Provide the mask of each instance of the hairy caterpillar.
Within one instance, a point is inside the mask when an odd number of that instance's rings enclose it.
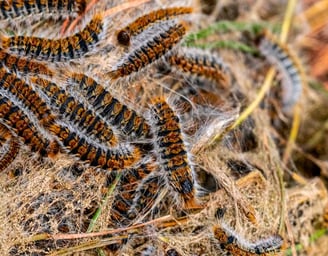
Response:
[[[103,30],[104,30],[103,18],[101,14],[96,14],[86,26],[83,30],[71,36],[60,39],[49,39],[45,38],[24,36],[2,37],[2,47],[16,53],[40,60],[56,62],[72,60],[81,57],[92,50],[101,39]]]
[[[39,74],[43,75],[52,76],[54,72],[50,69],[44,64],[33,60],[13,55],[6,52],[2,49],[0,47],[0,67],[2,63],[2,65],[12,72],[20,72],[26,74],[31,73],[35,75],[39,75]]]
[[[140,116],[133,110],[129,108],[120,102],[115,98],[101,85],[91,78],[83,74],[74,73],[70,75],[70,81],[78,85],[81,92],[86,98],[91,105],[95,108],[96,112],[109,121],[111,125],[120,129],[123,133],[123,134],[133,138],[146,137],[150,137],[150,126],[146,122],[144,118]]]
[[[117,39],[120,44],[125,45],[129,45],[130,41],[130,37],[138,34],[147,28],[150,24],[164,20],[167,20],[179,15],[189,14],[193,11],[191,7],[170,7],[172,8],[168,8],[156,10],[146,14],[138,18],[131,23],[117,32]]]
[[[67,93],[64,89],[60,89],[56,84],[45,79],[39,78],[32,78],[32,81],[38,85],[42,90],[51,100],[51,106],[56,108],[59,113],[67,118],[71,122],[76,125],[78,129],[82,129],[87,135],[92,135],[101,142],[106,142],[109,146],[113,146],[117,145],[117,139],[114,134],[111,128],[103,121],[101,117],[97,116],[92,110],[88,109],[81,103]]]
[[[5,152],[2,152],[2,155],[0,161],[0,172],[1,172],[7,168],[14,160],[18,154],[20,149],[20,144],[18,139],[4,124],[0,123],[0,139],[3,141],[0,141],[3,147],[6,143],[8,147]]]
[[[82,161],[87,163],[91,166],[111,171],[114,170],[122,170],[130,167],[135,164],[140,160],[141,156],[140,150],[136,147],[118,147],[114,149],[109,149],[91,141],[86,137],[78,132],[75,131],[66,125],[58,123],[49,125],[48,129],[53,135],[57,136],[64,148],[66,148],[69,153],[76,156]]]
[[[20,107],[14,104],[7,96],[0,93],[0,119],[13,129],[13,132],[19,137],[23,139],[24,144],[28,145],[32,152],[38,152],[42,156],[53,156],[57,154],[59,150],[57,143],[54,141],[50,141],[42,136],[34,124],[30,121],[28,117]]]
[[[279,71],[282,75],[283,79],[283,109],[287,111],[291,109],[294,106],[301,96],[303,84],[305,77],[304,71],[300,62],[297,56],[291,52],[287,45],[280,43],[278,39],[273,36],[268,30],[264,30],[259,46],[261,52],[272,65],[276,66]]]
[[[154,175],[147,177],[138,187],[135,194],[133,201],[133,203],[128,212],[129,219],[130,218],[134,219],[136,218],[150,210],[155,210],[154,207],[154,203],[156,199],[157,198],[164,187],[164,182],[159,175]]]
[[[165,175],[171,188],[181,196],[186,206],[192,206],[196,204],[195,199],[195,195],[194,180],[191,166],[190,166],[180,127],[179,118],[174,111],[168,104],[164,98],[155,98],[152,102],[151,111],[154,121],[154,125],[156,140],[157,151],[160,158],[160,163],[165,173]]]
[[[193,75],[205,78],[216,82],[225,88],[229,85],[230,81],[230,76],[227,68],[219,57],[214,54],[210,54],[204,51],[199,49],[189,48],[183,48],[176,52],[171,54],[165,58],[168,63],[177,70],[182,73],[186,73],[190,75]]]
[[[120,60],[118,64],[114,66],[113,70],[108,73],[109,77],[113,79],[116,79],[128,76],[141,70],[147,66],[153,63],[169,52],[175,45],[179,43],[185,34],[187,30],[187,26],[183,23],[173,23],[165,29],[151,38],[140,46],[129,53]]]
[[[219,242],[222,247],[233,255],[240,256],[264,255],[268,253],[280,250],[282,246],[283,240],[280,235],[274,235],[266,239],[262,239],[255,243],[249,243],[237,237],[233,232],[226,228],[223,228],[219,226],[214,226],[213,230],[214,236]]]
[[[46,103],[31,86],[23,81],[13,74],[6,72],[6,70],[0,67],[0,87],[8,91],[14,95],[29,109],[33,112],[40,122],[42,126],[46,125],[54,121],[55,117],[51,112],[49,108]]]
[[[84,0],[41,0],[0,0],[0,20],[15,19],[23,16],[39,14],[49,13],[56,13],[63,14],[67,13],[69,14],[73,13],[82,14],[86,7],[86,1]]]
[[[148,175],[156,170],[156,166],[151,162],[147,162],[142,164],[137,167],[125,170],[121,178],[117,188],[118,193],[115,195],[111,209],[111,220],[115,223],[121,225],[128,225],[136,216],[130,213],[131,208],[135,199],[138,188],[142,182]]]

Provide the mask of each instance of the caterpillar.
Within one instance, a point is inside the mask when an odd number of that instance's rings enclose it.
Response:
[[[189,14],[193,11],[191,7],[170,7],[172,8],[168,8],[156,10],[146,14],[138,18],[131,23],[117,32],[117,39],[120,44],[128,46],[130,42],[130,37],[138,34],[147,28],[150,24],[164,20],[167,20],[179,15]]]
[[[160,176],[156,175],[152,175],[148,177],[138,186],[135,195],[133,202],[128,212],[128,215],[130,219],[135,219],[139,216],[143,214],[146,214],[148,210],[153,210],[155,211],[154,207],[154,203],[156,199],[157,198],[164,187],[164,183]]]
[[[120,102],[109,93],[103,86],[99,84],[93,79],[83,74],[74,73],[70,75],[69,83],[71,82],[77,84],[82,94],[87,100],[95,109],[98,114],[109,121],[111,125],[120,129],[123,134],[131,138],[150,137],[151,135],[150,127],[144,118],[140,116],[133,110],[129,108]]]
[[[210,54],[202,50],[193,48],[183,48],[178,50],[179,51],[169,55],[165,59],[169,64],[172,67],[182,73],[185,73],[189,75],[196,75],[194,76],[205,78],[209,80],[214,81],[225,88],[227,88],[230,82],[230,75],[228,69],[220,58],[214,54]]]
[[[0,139],[4,141],[4,143],[1,142],[2,146],[6,145],[4,144],[6,143],[8,147],[2,154],[0,161],[0,173],[4,170],[14,161],[20,150],[20,144],[18,138],[2,123],[0,123]]]
[[[287,45],[280,43],[278,39],[267,30],[265,30],[262,35],[262,37],[259,45],[259,49],[268,61],[277,68],[282,75],[283,81],[283,97],[282,101],[283,105],[283,109],[286,111],[290,110],[296,103],[299,99],[301,95],[303,86],[303,82],[305,81],[305,73],[299,60],[297,56],[291,52]]]
[[[271,252],[278,251],[282,248],[283,239],[278,235],[273,235],[269,238],[260,240],[255,243],[249,243],[237,237],[232,231],[227,228],[221,227],[217,225],[213,227],[214,236],[218,241],[223,249],[224,249],[233,255],[238,256],[266,255]]]
[[[2,37],[2,47],[18,54],[27,56],[38,60],[55,62],[66,61],[79,58],[92,50],[101,39],[104,29],[103,18],[101,14],[95,14],[89,23],[85,27],[83,30],[71,36],[60,39],[51,39],[29,36],[24,36]]]
[[[54,73],[53,71],[44,64],[33,60],[13,55],[6,52],[2,49],[0,47],[0,67],[2,63],[9,71],[17,73],[18,72],[25,74],[27,74],[31,73],[35,75],[46,75],[52,77]]]
[[[117,193],[114,198],[113,203],[111,207],[111,215],[110,217],[113,223],[121,225],[128,225],[135,217],[135,215],[129,212],[133,204],[133,201],[136,195],[138,188],[142,182],[148,175],[156,170],[156,166],[151,162],[147,162],[138,166],[138,167],[125,170],[123,174],[117,187]]]
[[[16,104],[10,100],[10,98],[5,95],[1,92],[0,95],[0,119],[13,129],[13,132],[19,137],[23,139],[24,144],[28,145],[32,152],[38,152],[42,156],[47,156],[52,157],[56,155],[59,151],[59,147],[56,141],[50,141],[42,136],[35,125],[30,121],[28,117],[22,109]]]
[[[147,66],[153,63],[169,52],[173,47],[181,41],[187,30],[186,24],[181,22],[182,23],[174,23],[170,25],[165,29],[151,38],[143,44],[126,55],[122,59],[118,64],[114,66],[113,70],[108,73],[108,76],[112,79],[116,79],[128,76],[141,70]]]
[[[42,90],[51,100],[51,106],[56,108],[59,113],[64,116],[79,129],[82,129],[87,135],[91,135],[95,138],[100,140],[100,142],[104,142],[112,147],[117,145],[117,139],[114,134],[112,129],[98,116],[90,109],[87,109],[84,105],[68,94],[64,89],[60,89],[57,84],[41,78],[34,77],[30,79],[39,86]]]
[[[64,13],[72,14],[76,13],[78,14],[82,14],[86,7],[86,0],[56,0],[58,1],[46,0],[41,1],[39,0],[0,0],[0,20],[6,20],[13,19],[30,15],[42,14],[47,13],[53,13],[66,14]]]
[[[39,121],[42,126],[46,125],[54,121],[55,117],[51,112],[49,108],[46,103],[31,86],[23,81],[13,74],[6,72],[6,70],[0,67],[0,87],[8,91],[14,95],[18,99],[29,109],[33,112]]]
[[[194,180],[191,166],[190,166],[180,127],[179,118],[174,111],[169,105],[164,98],[160,97],[152,100],[151,113],[152,117],[154,120],[154,125],[156,140],[156,144],[155,149],[157,146],[156,152],[158,152],[160,160],[160,164],[165,172],[165,175],[171,188],[181,196],[186,207],[191,207],[195,205],[195,195]]]
[[[93,167],[95,167],[110,171],[115,170],[122,170],[130,167],[135,164],[140,160],[141,156],[140,150],[136,147],[118,147],[112,150],[102,146],[90,140],[82,134],[73,130],[73,129],[64,124],[58,122],[53,124],[49,125],[48,129],[50,133],[56,136],[60,141],[63,147],[71,154]]]

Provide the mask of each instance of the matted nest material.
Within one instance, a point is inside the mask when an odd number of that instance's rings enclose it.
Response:
[[[9,165],[0,175],[0,255],[7,255],[236,255],[284,255],[283,246],[293,248],[296,243],[308,248],[311,235],[321,226],[327,216],[323,214],[323,208],[328,203],[327,190],[319,178],[306,180],[296,174],[296,170],[301,170],[294,153],[284,159],[285,148],[288,142],[294,104],[298,107],[318,99],[317,91],[306,87],[305,100],[293,99],[286,112],[280,97],[285,88],[278,75],[272,90],[246,119],[241,121],[239,116],[257,99],[259,90],[270,65],[258,50],[259,40],[269,34],[263,32],[263,21],[274,22],[282,17],[269,6],[284,9],[283,1],[226,1],[216,4],[210,17],[203,15],[198,2],[184,1],[147,1],[100,1],[84,15],[76,28],[68,29],[64,35],[63,19],[56,17],[46,24],[31,19],[31,30],[19,22],[9,31],[0,31],[0,45],[6,52],[19,51],[19,57],[31,59],[28,55],[32,52],[51,71],[52,77],[42,74],[33,74],[26,68],[9,66],[9,61],[0,59],[3,77],[0,83],[0,124],[13,135],[0,134],[0,151],[5,157],[0,159],[1,166]],[[278,61],[285,63],[286,75],[299,86],[301,74],[286,46],[279,44],[268,36],[273,48],[278,49]],[[19,30],[30,30],[25,34],[53,38],[68,37],[63,41],[54,41],[49,57],[46,50],[33,46],[34,40],[26,38],[7,44]],[[311,121],[306,120],[301,130],[300,142],[315,133],[325,116],[324,112],[312,128]],[[231,23],[226,29],[232,33],[208,31],[211,22],[225,18],[242,23]],[[67,39],[71,35],[86,26],[92,17],[101,17],[101,22],[97,30],[88,29]],[[19,154],[11,157],[8,147],[10,137],[18,140]],[[322,155],[310,156],[312,162],[324,164],[327,148],[325,143]],[[211,50],[211,44],[226,39],[225,49]],[[240,24],[255,19],[253,28],[242,28]],[[311,154],[317,147],[322,135],[306,153]],[[301,160],[305,155],[300,147],[295,147]],[[304,107],[304,117],[314,110]],[[12,80],[23,90],[17,90],[11,84]],[[20,50],[20,42],[27,45],[25,51]],[[205,33],[196,32],[200,27],[204,28]],[[299,185],[295,176],[305,184]],[[21,121],[24,128],[16,126]]]
[[[323,183],[320,179],[316,178],[307,184],[302,186],[296,186],[292,188],[287,190],[288,221],[289,223],[290,231],[294,236],[289,238],[294,242],[308,247],[311,234],[313,234],[316,228],[316,224],[318,227],[321,220],[322,222],[323,210],[328,201],[328,196],[327,191]]]

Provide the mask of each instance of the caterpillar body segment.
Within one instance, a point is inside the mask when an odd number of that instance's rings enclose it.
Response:
[[[51,39],[29,36],[24,36],[2,37],[2,47],[20,55],[23,55],[37,60],[56,62],[67,61],[79,58],[92,51],[100,40],[101,40],[104,28],[103,19],[100,14],[96,14],[88,24],[80,32],[68,37],[60,39]]]
[[[156,10],[146,14],[138,18],[131,23],[117,32],[117,39],[120,44],[125,45],[129,45],[131,36],[135,36],[140,33],[153,23],[175,18],[177,16],[182,15],[189,14],[193,11],[191,7],[170,7],[172,8],[168,8]]]
[[[8,127],[12,128],[14,133],[23,140],[23,143],[30,147],[31,151],[39,153],[42,156],[53,156],[58,153],[59,149],[56,145],[56,141],[51,141],[43,136],[39,131],[37,127],[30,121],[28,116],[19,106],[15,104],[5,95],[4,96],[1,92],[0,97],[0,119],[7,124]]]
[[[89,164],[90,166],[97,167],[102,169],[111,171],[114,170],[122,170],[130,167],[137,163],[141,159],[141,154],[139,149],[135,147],[118,147],[114,149],[110,149],[97,144],[91,141],[86,137],[78,132],[63,124],[56,123],[49,126],[48,130],[61,141],[61,143],[68,153],[74,155],[82,161]]]
[[[4,152],[3,151],[0,160],[0,172],[4,171],[15,159],[18,154],[20,150],[20,144],[18,139],[4,124],[0,123],[0,136],[2,147],[8,146],[7,147]]]
[[[24,104],[37,118],[42,126],[47,125],[55,120],[56,117],[52,114],[50,109],[46,103],[33,88],[33,87],[22,80],[15,75],[6,71],[6,70],[0,67],[0,88],[8,91]]]
[[[46,65],[40,62],[26,58],[13,55],[6,52],[0,48],[0,66],[4,66],[9,70],[16,73],[19,72],[19,73],[28,74],[30,73],[34,75],[45,75],[51,77],[52,77],[54,73],[53,70],[49,69]]]
[[[123,134],[133,139],[142,137],[147,138],[151,136],[150,126],[149,126],[144,118],[139,115],[133,110],[129,108],[123,104],[115,98],[101,85],[91,78],[83,74],[78,74],[76,73],[71,75],[70,81],[78,85],[80,90],[82,94],[87,100],[94,108],[99,115],[106,119],[112,126],[116,127],[121,130]]]
[[[187,31],[187,27],[185,23],[181,22],[182,23],[175,23],[167,25],[164,30],[160,32],[153,37],[148,40],[140,46],[129,53],[125,55],[119,63],[113,67],[113,70],[108,73],[109,77],[114,80],[120,78],[126,77],[140,71],[149,65],[154,63],[155,61],[159,59],[172,50],[172,48],[178,44],[183,38]]]
[[[69,14],[67,15],[82,14],[86,7],[86,0],[59,0],[55,1],[49,0],[0,0],[0,20],[5,21],[3,20],[8,20],[39,14]]]
[[[102,143],[106,143],[111,147],[117,146],[117,139],[113,131],[105,121],[100,117],[95,114],[93,110],[85,108],[85,105],[78,101],[72,96],[71,96],[63,89],[62,89],[56,84],[48,80],[40,78],[32,78],[32,81],[37,84],[48,97],[51,101],[51,105],[58,111],[60,115],[64,116],[70,122],[74,124],[77,128],[82,130],[86,135],[89,135],[98,140]]]
[[[229,230],[220,226],[214,226],[213,230],[214,236],[218,241],[223,249],[229,252],[233,255],[249,256],[260,255],[272,255],[268,253],[279,251],[282,248],[283,240],[281,236],[277,235],[273,235],[265,239],[260,240],[255,243],[250,243],[245,241],[241,238],[239,238]]]
[[[306,76],[301,63],[298,57],[289,49],[287,45],[282,44],[276,37],[267,30],[262,33],[262,37],[259,46],[260,51],[271,64],[277,67],[282,76],[283,96],[283,109],[288,112],[296,103],[299,99],[302,93],[303,84],[304,84]]]
[[[191,207],[196,205],[195,196],[194,180],[191,166],[190,165],[186,148],[183,139],[178,116],[169,105],[164,98],[155,98],[152,102],[151,111],[154,121],[154,125],[156,140],[156,145],[160,160],[160,163],[164,171],[165,175],[172,190],[178,193],[187,207]]]

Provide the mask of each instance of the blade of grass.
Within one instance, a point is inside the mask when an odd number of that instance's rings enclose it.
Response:
[[[88,233],[92,232],[93,229],[101,213],[101,212],[105,205],[107,205],[109,197],[111,196],[115,189],[122,175],[122,172],[119,172],[116,176],[114,181],[112,185],[110,186],[109,186],[108,190],[99,207],[96,211],[90,222],[90,223],[86,232]]]
[[[317,240],[327,234],[328,230],[328,229],[321,229],[316,231],[315,232],[315,233],[311,235],[310,240],[311,243],[315,242]],[[300,252],[304,248],[302,244],[298,244],[294,246],[296,247],[295,248],[296,252]],[[285,255],[287,256],[291,256],[293,255],[292,250],[292,248],[290,248],[286,250]]]
[[[245,22],[227,21],[220,21],[216,23],[189,35],[185,37],[185,41],[187,44],[202,39],[204,39],[211,35],[218,32],[221,33],[225,33],[233,31],[248,31],[252,33],[253,34],[257,34],[265,28],[267,28],[271,30],[271,31],[275,31],[279,30],[277,25],[272,25],[272,23],[249,23]]]

